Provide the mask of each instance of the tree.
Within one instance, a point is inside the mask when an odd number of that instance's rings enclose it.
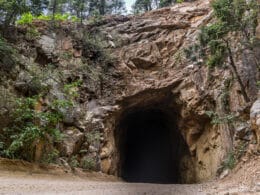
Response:
[[[106,10],[106,14],[120,14],[126,11],[125,2],[124,0],[112,0],[108,2],[107,1]]]
[[[92,15],[94,13],[96,14],[97,10],[100,15],[110,14],[114,14],[123,13],[121,12],[125,11],[125,1],[123,0],[89,0],[88,6],[89,14],[90,15]]]
[[[136,0],[136,1],[133,6],[134,13],[144,12],[152,10],[152,0]]]
[[[225,62],[225,58],[228,58],[227,66],[231,69],[237,80],[240,86],[243,97],[246,102],[250,102],[250,99],[247,94],[246,89],[244,85],[237,69],[234,58],[233,47],[228,36],[232,32],[236,32],[241,34],[242,42],[241,40],[242,46],[241,50],[245,49],[253,51],[252,46],[252,42],[254,39],[255,34],[255,30],[257,23],[257,15],[259,11],[257,3],[253,1],[239,0],[215,0],[212,5],[213,6],[214,14],[218,20],[212,24],[202,28],[199,38],[201,47],[202,46],[202,51],[206,52],[207,64],[212,67],[217,66],[222,66]]]
[[[31,0],[29,3],[30,10],[32,14],[37,16],[43,13],[43,10],[48,8],[49,0]]]
[[[80,18],[82,24],[84,17],[85,19],[86,11],[87,13],[88,1],[86,0],[71,0],[70,3],[69,8],[70,6],[69,10],[70,8],[70,13],[75,15],[79,18]]]
[[[27,5],[27,1],[25,0],[0,0],[0,9],[1,17],[0,15],[1,21],[4,25],[6,27],[11,24],[15,22],[17,17],[18,16],[25,12],[29,10],[29,9]]]
[[[65,8],[69,1],[67,0],[49,0],[49,5],[48,10],[52,15],[53,20],[54,20],[55,14],[60,13],[64,13]]]

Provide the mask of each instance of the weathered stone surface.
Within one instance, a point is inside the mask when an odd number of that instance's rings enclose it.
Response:
[[[55,50],[56,45],[55,42],[55,38],[50,37],[45,35],[41,36],[41,37],[38,42],[40,45],[42,49],[46,54],[47,55],[51,55]]]
[[[80,149],[82,144],[83,144],[85,136],[84,133],[80,132],[77,128],[73,127],[68,127],[70,128],[65,129],[63,133],[64,133],[64,139],[63,139],[60,147],[60,151],[64,157],[65,156],[69,157],[72,155],[79,152]]]
[[[195,43],[200,27],[209,23],[212,18],[212,12],[209,0],[200,0],[193,2],[180,4],[135,16],[109,16],[95,26],[91,24],[83,28],[76,28],[68,25],[62,26],[63,30],[69,28],[69,32],[61,32],[54,35],[50,32],[46,32],[46,24],[39,24],[39,32],[45,33],[38,42],[36,62],[43,65],[59,61],[59,66],[55,67],[58,73],[64,73],[62,79],[52,68],[46,84],[51,86],[46,97],[47,106],[54,99],[66,100],[66,95],[63,90],[64,84],[79,80],[83,82],[79,90],[79,97],[73,99],[75,108],[61,110],[64,115],[63,125],[72,126],[64,130],[65,137],[60,148],[62,155],[69,157],[76,153],[82,164],[85,157],[91,156],[101,162],[97,170],[115,175],[120,173],[120,144],[118,127],[124,115],[134,110],[155,107],[170,112],[176,116],[176,124],[188,148],[189,155],[185,155],[180,161],[183,182],[200,182],[214,178],[218,169],[228,153],[233,147],[233,132],[241,139],[252,140],[247,134],[249,127],[237,128],[235,133],[233,127],[223,119],[228,115],[234,115],[240,118],[242,124],[249,120],[248,107],[241,94],[241,90],[230,69],[224,68],[209,69],[201,59],[201,65],[197,65],[185,57],[184,50]],[[103,46],[116,58],[114,65],[110,67],[106,64],[104,73],[98,63],[92,66],[82,59],[83,46],[80,40],[84,33],[93,27],[100,30],[105,37]],[[235,61],[251,100],[255,100],[257,91],[256,82],[260,78],[253,54],[244,49],[242,53],[237,53]],[[259,101],[256,101],[251,110],[251,124],[259,139]],[[94,131],[102,133],[102,140],[90,143],[85,140],[86,134]],[[15,79],[17,88],[23,88],[24,84],[32,78],[23,79],[21,74]],[[207,111],[211,111],[219,119],[218,123],[212,124],[213,118],[207,115]],[[230,38],[233,45],[237,45],[242,40],[235,36]],[[23,64],[28,64],[35,58],[27,58]],[[64,52],[70,52],[71,56],[66,56]],[[259,37],[259,26],[257,32]]]
[[[255,133],[257,141],[257,150],[260,151],[260,99],[258,99],[258,100],[254,102],[253,106],[251,108],[250,112],[250,116],[251,126],[253,130]]]

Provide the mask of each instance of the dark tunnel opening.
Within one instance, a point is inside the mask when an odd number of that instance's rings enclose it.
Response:
[[[181,183],[181,177],[179,165],[182,157],[187,154],[188,148],[183,139],[180,132],[177,127],[175,114],[159,109],[148,109],[144,110],[138,110],[127,114],[121,122],[120,126],[121,134],[119,139],[120,165],[120,175],[125,181],[130,182],[155,183],[167,184],[170,183]]]

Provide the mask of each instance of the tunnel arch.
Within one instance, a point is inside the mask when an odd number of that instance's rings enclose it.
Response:
[[[117,168],[118,168],[118,175],[128,182],[157,183],[183,183],[181,163],[183,158],[186,156],[190,156],[188,147],[181,134],[181,132],[178,128],[178,111],[168,105],[158,104],[135,107],[123,112],[116,130],[115,138],[119,156]]]

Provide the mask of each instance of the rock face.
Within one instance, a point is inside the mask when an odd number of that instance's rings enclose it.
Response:
[[[257,150],[260,151],[260,101],[258,98],[258,100],[254,102],[253,106],[251,108],[250,113],[250,117],[252,129],[253,129],[256,135],[257,141]]]
[[[63,72],[64,76],[61,81],[80,79],[84,82],[78,90],[80,94],[75,101],[74,108],[66,114],[67,118],[62,129],[66,136],[61,145],[61,154],[66,157],[76,156],[82,165],[100,170],[105,173],[124,176],[126,159],[130,158],[126,153],[125,147],[130,147],[128,141],[129,130],[135,122],[132,117],[138,113],[144,120],[137,124],[146,127],[155,120],[150,121],[148,116],[154,117],[153,113],[159,112],[166,117],[161,117],[162,124],[155,124],[169,130],[170,144],[173,144],[173,162],[178,162],[174,165],[175,173],[179,177],[173,182],[190,183],[201,182],[215,177],[220,166],[223,161],[234,147],[234,136],[242,142],[251,130],[249,126],[249,104],[244,101],[240,88],[232,73],[229,69],[218,68],[211,70],[201,61],[202,65],[197,65],[185,57],[185,49],[195,44],[200,27],[209,23],[212,18],[212,12],[209,0],[200,0],[190,3],[178,4],[172,7],[156,10],[137,16],[121,16],[109,17],[96,26],[88,26],[84,28],[79,28],[64,26],[58,31],[47,33],[41,25],[43,34],[37,42],[36,57],[24,57],[26,62],[33,62],[34,70],[53,62],[57,66],[55,71],[50,71],[50,77],[44,81],[50,88],[45,103],[54,98],[62,99],[66,96],[62,91],[62,86],[57,80],[59,76],[58,72]],[[116,59],[115,64],[102,73],[99,66],[86,66],[82,55],[85,55],[84,45],[77,40],[83,33],[91,28],[99,29],[104,40],[103,45]],[[237,53],[235,60],[252,103],[257,99],[257,87],[256,83],[259,78],[256,61],[252,59],[252,55]],[[256,101],[251,110],[251,124],[259,139],[259,101]],[[149,130],[143,138],[145,144],[149,136]],[[154,154],[159,147],[154,148],[152,143],[150,147]],[[234,38],[234,43],[240,41],[239,36]],[[17,76],[14,80],[18,82],[20,78]],[[0,113],[6,113],[0,107]],[[163,128],[159,127],[158,135]],[[15,90],[7,83],[10,89]],[[68,34],[68,28],[72,32]],[[255,47],[257,53],[259,48]]]

